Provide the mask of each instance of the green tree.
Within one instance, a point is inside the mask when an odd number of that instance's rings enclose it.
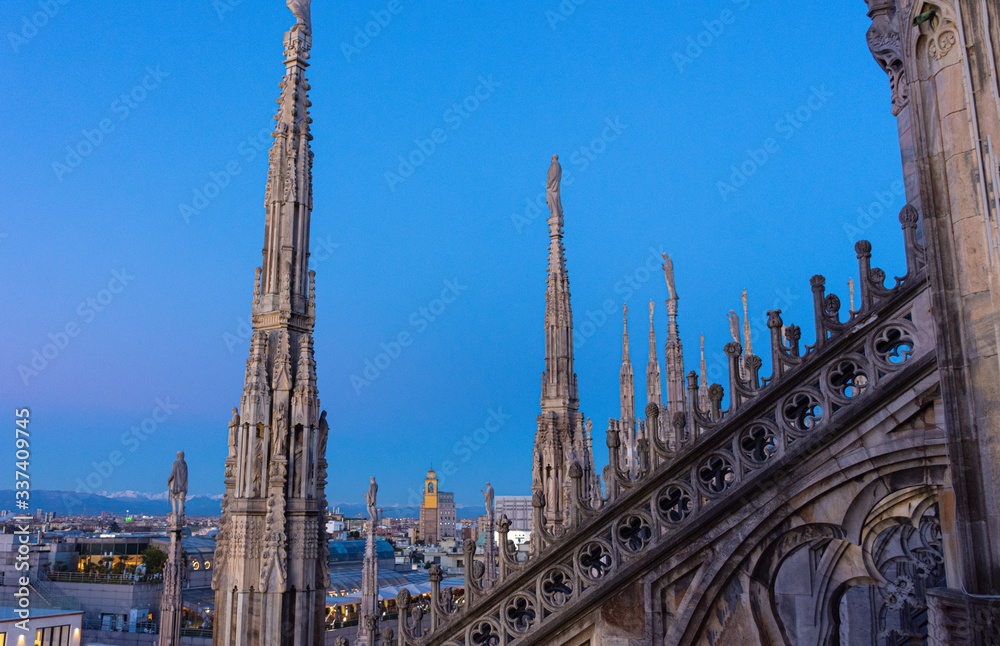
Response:
[[[140,554],[146,567],[146,575],[149,576],[162,573],[164,566],[167,562],[168,556],[163,550],[156,546],[150,546]]]

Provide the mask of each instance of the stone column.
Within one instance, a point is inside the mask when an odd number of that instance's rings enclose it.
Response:
[[[484,561],[485,571],[482,583],[484,589],[488,589],[492,587],[496,579],[497,569],[497,565],[496,550],[494,538],[494,510],[491,506],[487,511],[486,537],[484,547]],[[465,565],[471,568],[471,563]]]
[[[163,574],[163,590],[160,605],[160,629],[159,646],[179,646],[181,634],[181,623],[183,611],[182,598],[182,587],[184,570],[182,554],[181,535],[185,520],[184,516],[170,514],[168,532],[170,539],[170,544],[168,548],[168,559]]]
[[[358,634],[355,646],[374,646],[377,640],[378,631],[377,631],[379,611],[378,606],[378,562],[375,541],[375,533],[376,525],[374,519],[369,518],[367,522],[367,534],[362,576],[361,606],[359,616]]]

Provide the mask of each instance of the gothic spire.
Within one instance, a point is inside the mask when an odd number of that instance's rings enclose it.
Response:
[[[747,291],[745,288],[742,292],[742,300],[744,316],[743,325],[744,353],[749,356],[753,354],[750,319],[748,313],[748,300]]]
[[[566,411],[578,411],[578,398],[573,359],[572,318],[570,302],[569,283],[564,254],[563,240],[563,213],[560,194],[561,170],[557,155],[553,155],[547,179],[547,200],[550,211],[548,222],[550,239],[545,321],[546,341],[546,352],[541,401],[543,411],[561,410]]]
[[[541,394],[541,413],[538,417],[535,443],[536,457],[533,461],[533,495],[540,504],[533,507],[535,522],[547,525],[558,534],[569,513],[570,505],[568,488],[570,460],[579,461],[583,467],[593,458],[579,455],[586,443],[581,443],[583,417],[580,412],[573,358],[573,331],[568,277],[563,246],[563,213],[560,194],[561,170],[557,155],[553,155],[547,178],[547,202],[550,210],[549,225],[549,250],[545,321],[545,370],[543,374]],[[545,541],[541,534],[533,532],[532,539],[535,549]],[[587,485],[586,496],[591,495]]]
[[[683,352],[677,322],[678,298],[674,282],[674,270],[672,261],[665,252],[663,256],[664,262],[662,266],[664,271],[669,297],[666,303],[668,318],[668,337],[665,347],[666,354],[665,362],[667,389],[667,408],[672,412],[683,411],[686,388],[683,361]]]
[[[216,593],[215,637],[225,633],[225,641],[253,646],[291,643],[316,646],[324,641],[323,620],[329,574],[325,520],[326,449],[329,428],[318,397],[312,335],[314,320],[314,272],[309,270],[309,234],[311,205],[311,162],[306,70],[310,45],[309,0],[287,0],[298,22],[284,36],[285,77],[282,81],[265,193],[265,234],[262,265],[256,269],[252,305],[253,332],[242,398],[229,426],[230,450],[225,465],[225,485],[212,586]]]
[[[622,363],[620,371],[620,389],[621,419],[626,428],[630,429],[634,426],[635,414],[635,397],[634,376],[629,354],[629,345],[627,321],[628,307],[623,305],[623,350]]]
[[[704,413],[708,409],[708,393],[707,366],[705,356],[705,338],[703,333],[700,338],[700,374],[698,396],[698,400]]]
[[[312,190],[311,174],[312,160],[309,108],[311,104],[308,97],[309,84],[305,76],[311,45],[307,8],[295,14],[299,21],[284,38],[285,74],[279,85],[281,89],[272,137],[274,141],[269,153],[269,168],[265,192],[265,234],[259,300],[254,313],[260,315],[281,311],[297,314],[308,320],[296,321],[301,325],[310,325],[308,256]],[[296,6],[308,6],[308,2],[296,2]]]
[[[662,407],[662,387],[660,366],[658,360],[657,348],[654,325],[654,301],[651,299],[649,303],[649,357],[647,367],[647,403],[654,403]]]

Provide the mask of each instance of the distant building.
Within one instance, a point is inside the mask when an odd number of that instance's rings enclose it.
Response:
[[[420,507],[419,538],[426,544],[436,544],[442,541],[455,538],[456,514],[456,507],[453,493],[439,491],[436,473],[432,468],[427,474],[425,481],[423,500]]]
[[[0,612],[0,642],[12,646],[21,646],[26,644],[25,636],[28,644],[61,645],[78,646],[81,642],[81,635],[83,612],[54,609],[32,608],[28,622],[28,631],[24,631],[17,625],[21,620],[13,607],[1,607]]]
[[[510,531],[521,531],[530,532],[532,528],[531,523],[533,509],[531,496],[495,496],[495,519],[498,521],[505,514],[511,523]]]

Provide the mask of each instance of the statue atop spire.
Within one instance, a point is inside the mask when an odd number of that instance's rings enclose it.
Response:
[[[306,34],[311,34],[310,0],[286,0],[287,5],[297,19],[296,26],[292,29],[298,29],[302,31]]]
[[[561,166],[558,161],[558,155],[554,153],[548,173],[547,184],[547,203],[553,217],[557,219],[557,224],[561,227],[563,216],[563,211],[561,201],[560,189],[562,172]]]
[[[665,371],[667,408],[671,415],[677,412],[683,412],[686,395],[686,386],[684,370],[683,351],[677,322],[678,306],[678,298],[674,278],[674,269],[673,262],[665,252],[662,267],[668,292],[668,298],[666,304],[668,319],[667,341],[665,347]],[[666,417],[661,415],[660,419],[662,424]]]
[[[552,531],[559,532],[569,509],[568,490],[563,485],[568,481],[569,453],[584,466],[590,464],[593,457],[578,455],[586,443],[582,442],[583,416],[580,412],[576,376],[574,372],[573,327],[568,275],[562,239],[563,215],[560,191],[562,171],[557,155],[553,155],[546,179],[546,193],[550,214],[548,221],[550,236],[544,325],[545,335],[545,369],[543,373],[540,403],[541,413],[538,417],[535,444],[537,459],[533,461],[533,495],[544,504],[535,511]],[[542,539],[533,535],[533,543]],[[590,497],[589,484],[585,495]]]
[[[668,300],[677,300],[677,296],[674,279],[674,273],[673,262],[669,257],[667,253],[663,253],[662,256],[664,261],[661,266],[664,272],[668,293]]]

